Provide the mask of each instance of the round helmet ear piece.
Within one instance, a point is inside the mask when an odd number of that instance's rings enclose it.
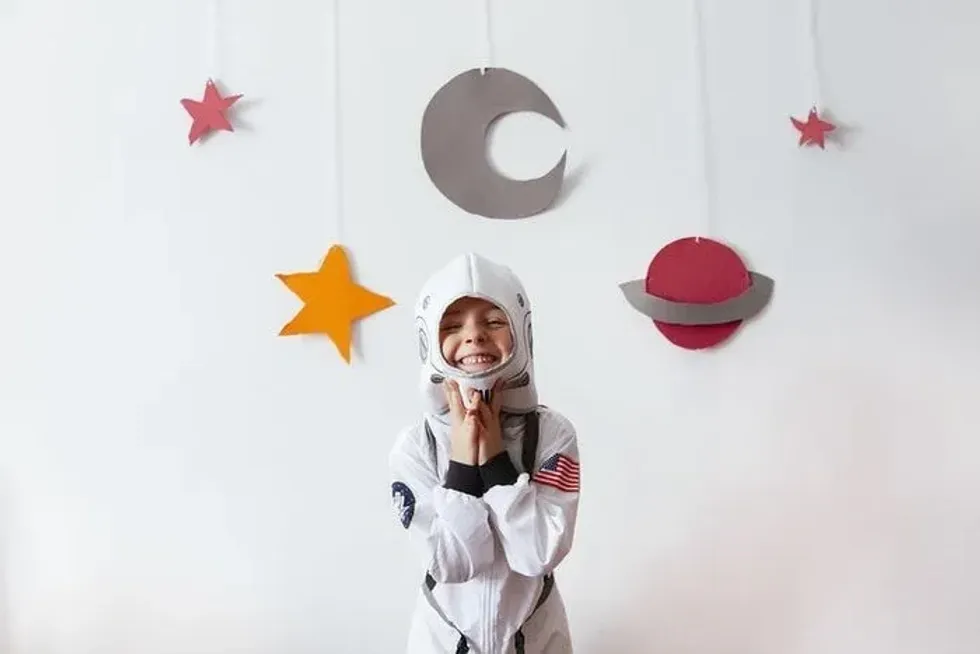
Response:
[[[420,360],[424,365],[429,355],[429,349],[428,336],[424,327],[425,326],[419,328],[418,333],[418,344]]]

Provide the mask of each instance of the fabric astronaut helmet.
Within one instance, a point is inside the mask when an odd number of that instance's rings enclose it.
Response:
[[[442,385],[445,379],[456,380],[464,396],[468,397],[469,389],[477,389],[489,402],[489,392],[498,379],[503,379],[501,410],[513,413],[530,413],[538,407],[538,400],[533,374],[533,347],[530,303],[522,283],[510,269],[473,253],[466,253],[452,260],[425,283],[415,308],[418,343],[422,369],[420,383],[426,411],[437,416],[447,413],[449,409]],[[477,297],[493,303],[507,314],[514,343],[511,354],[492,368],[478,373],[469,373],[452,366],[443,356],[440,337],[440,321],[447,308],[462,297]]]

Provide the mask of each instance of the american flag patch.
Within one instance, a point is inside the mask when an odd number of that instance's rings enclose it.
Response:
[[[533,482],[552,487],[565,492],[579,492],[579,463],[563,454],[555,454],[546,461],[532,477]]]

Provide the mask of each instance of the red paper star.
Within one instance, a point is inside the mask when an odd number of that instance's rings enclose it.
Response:
[[[188,137],[191,145],[212,130],[222,130],[233,132],[233,128],[224,113],[228,109],[242,96],[241,94],[227,97],[222,97],[213,80],[209,79],[206,84],[203,100],[199,101],[184,98],[180,102],[193,119]]]
[[[826,134],[836,129],[836,126],[831,123],[820,118],[816,108],[812,108],[809,113],[805,123],[792,116],[791,119],[792,123],[800,133],[799,146],[814,144],[818,145],[821,149],[825,149],[825,140]]]

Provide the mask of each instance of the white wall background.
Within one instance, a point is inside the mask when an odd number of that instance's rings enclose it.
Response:
[[[720,351],[696,354],[671,347],[620,295],[617,283],[643,275],[650,257],[669,240],[703,231],[688,1],[494,2],[496,61],[534,78],[554,98],[570,125],[567,132],[532,116],[504,120],[492,153],[502,169],[521,178],[543,173],[568,146],[573,190],[557,210],[523,222],[491,222],[462,215],[429,184],[416,151],[421,113],[431,92],[482,57],[478,1],[345,2],[342,11],[345,236],[362,282],[400,302],[362,324],[355,365],[346,367],[328,341],[274,336],[300,305],[273,274],[315,267],[334,238],[331,2],[226,0],[219,57],[226,89],[247,94],[236,113],[239,131],[189,149],[180,97],[197,97],[208,74],[205,1],[7,0],[0,6],[1,105],[0,285],[0,531],[3,557],[0,652],[12,654],[286,654],[399,652],[420,577],[390,510],[386,457],[396,430],[418,417],[412,303],[423,278],[452,255],[469,248],[508,262],[525,280],[536,302],[539,381],[544,401],[566,413],[580,429],[584,474],[579,539],[560,576],[579,654],[974,654],[980,650],[980,438],[977,416],[980,171],[980,5],[962,0],[820,0],[825,101],[846,127],[846,148],[798,150],[787,116],[809,108],[803,3],[784,0],[707,1],[705,12],[718,213],[713,230],[778,283],[772,307]]]

